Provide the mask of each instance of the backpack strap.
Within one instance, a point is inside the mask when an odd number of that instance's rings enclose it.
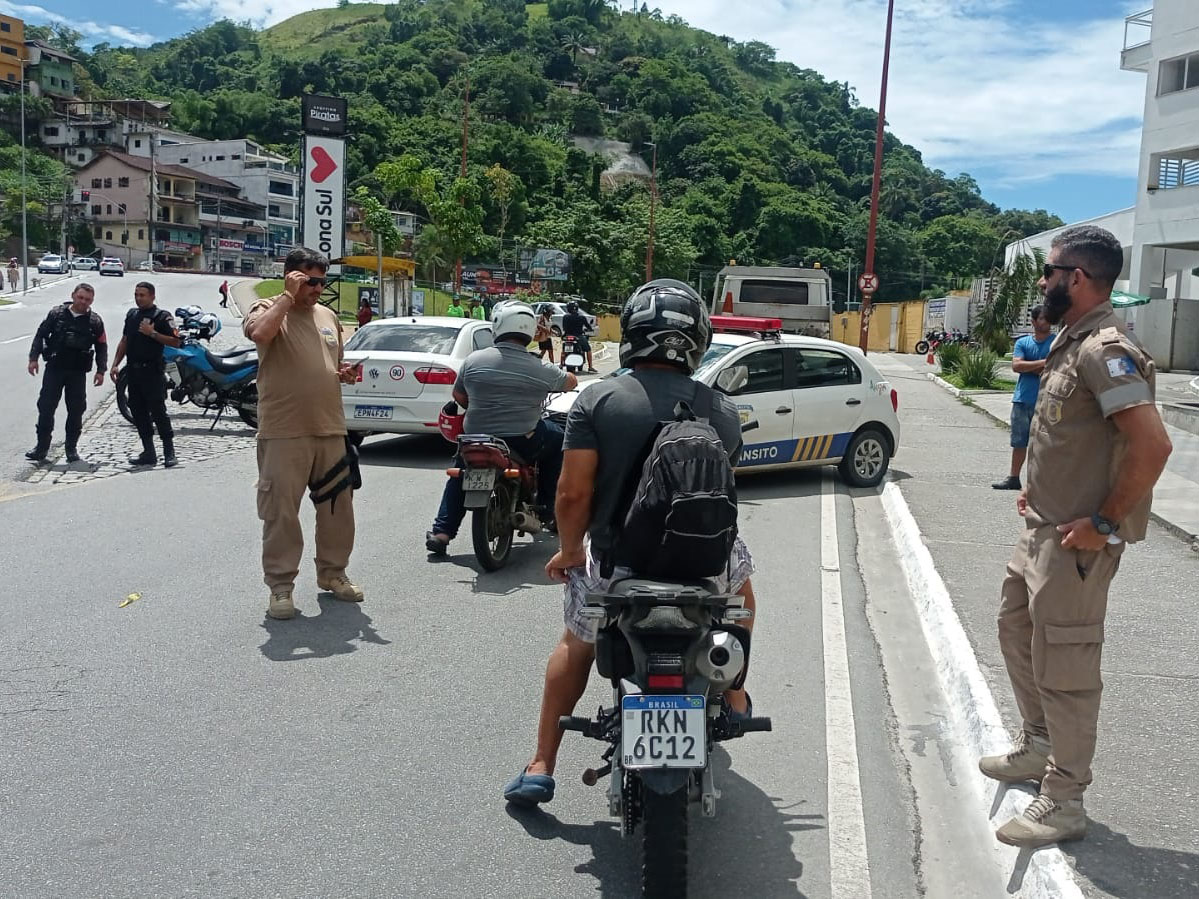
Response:
[[[692,407],[696,418],[710,423],[714,404],[714,392],[712,388],[696,381],[696,390]]]

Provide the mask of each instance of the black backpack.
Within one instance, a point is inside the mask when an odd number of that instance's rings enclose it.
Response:
[[[610,562],[615,566],[624,566],[645,577],[671,579],[712,578],[726,571],[737,532],[737,500],[732,465],[716,430],[709,424],[713,402],[712,389],[697,383],[694,410],[683,401],[676,406],[674,420],[661,423],[648,440],[645,460],[628,505],[624,523],[615,542]]]

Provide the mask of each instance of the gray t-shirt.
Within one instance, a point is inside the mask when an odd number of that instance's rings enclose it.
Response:
[[[540,361],[525,349],[509,342],[500,342],[495,346],[475,351],[467,357],[458,375],[455,391],[466,393],[469,401],[464,420],[464,432],[504,437],[524,435],[533,430],[540,419],[546,394],[565,390],[568,374],[561,368]]]
[[[673,420],[677,403],[682,400],[694,406],[698,384],[683,373],[662,369],[644,369],[598,383],[582,392],[568,416],[563,450],[597,450],[598,460],[589,531],[594,552],[604,552],[611,547],[611,522],[618,512],[622,518],[625,511],[616,509],[624,497],[633,468],[642,462],[648,440],[660,422]],[[734,467],[742,445],[739,412],[728,397],[713,390],[710,424],[716,429]]]

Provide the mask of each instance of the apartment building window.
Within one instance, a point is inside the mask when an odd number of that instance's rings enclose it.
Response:
[[[140,139],[135,139],[134,144],[135,148],[140,148],[142,145],[142,140]]]
[[[97,178],[93,178],[91,181],[91,186],[93,189],[97,189],[101,188],[102,184],[101,179]]]
[[[188,157],[181,157],[180,160],[180,164],[186,164],[190,161]]]
[[[107,189],[111,189],[113,185],[112,178],[103,178],[103,187]]]
[[[1169,190],[1178,188],[1199,186],[1199,146],[1166,154],[1154,155],[1151,161],[1152,167],[1148,186],[1150,190]]]
[[[288,196],[293,196],[293,187],[291,183],[274,180],[270,180],[268,190],[272,193]]]
[[[215,156],[215,161],[223,161],[225,160],[225,156],[223,155],[219,155]]]
[[[130,184],[130,179],[127,177],[119,177],[118,180],[118,187],[124,188],[128,188]]]
[[[138,229],[138,240],[144,240],[145,236],[145,233],[144,229]]]
[[[59,136],[60,130],[58,126],[44,126],[44,136]]]
[[[58,78],[54,76],[50,76],[49,79],[51,86],[58,86],[59,82]]]
[[[106,231],[105,234],[105,239],[108,241],[112,241],[113,237],[113,232],[111,231]]]
[[[112,205],[110,204],[106,204],[106,210],[105,214],[110,215],[112,214]]]
[[[1159,96],[1199,87],[1199,52],[1170,60],[1163,61],[1160,66],[1159,79]]]
[[[10,23],[4,22],[0,22],[0,31],[7,32],[11,32],[11,27]]]
[[[241,160],[242,158],[242,154],[231,154],[231,160]]]
[[[18,54],[15,48],[4,46],[5,47],[0,47],[0,51],[7,55],[17,56]]]
[[[101,238],[102,234],[102,229],[97,225],[94,229],[94,238]]]
[[[101,214],[102,208],[100,204],[93,204],[91,207],[91,211],[93,215],[97,215]]]

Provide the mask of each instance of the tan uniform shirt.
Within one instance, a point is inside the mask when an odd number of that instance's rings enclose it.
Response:
[[[344,436],[346,431],[338,369],[342,359],[343,337],[340,321],[332,310],[319,304],[312,307],[292,305],[275,339],[259,346],[258,397],[259,439]],[[277,297],[256,302],[243,323],[243,331],[276,302]]]
[[[1114,486],[1127,441],[1109,417],[1126,409],[1155,402],[1155,367],[1152,359],[1126,331],[1110,303],[1103,303],[1057,335],[1046,361],[1032,426],[1028,457],[1027,491],[1030,527],[1061,524],[1097,514]],[[1130,542],[1145,539],[1150,503],[1148,495],[1119,525],[1118,537]]]

